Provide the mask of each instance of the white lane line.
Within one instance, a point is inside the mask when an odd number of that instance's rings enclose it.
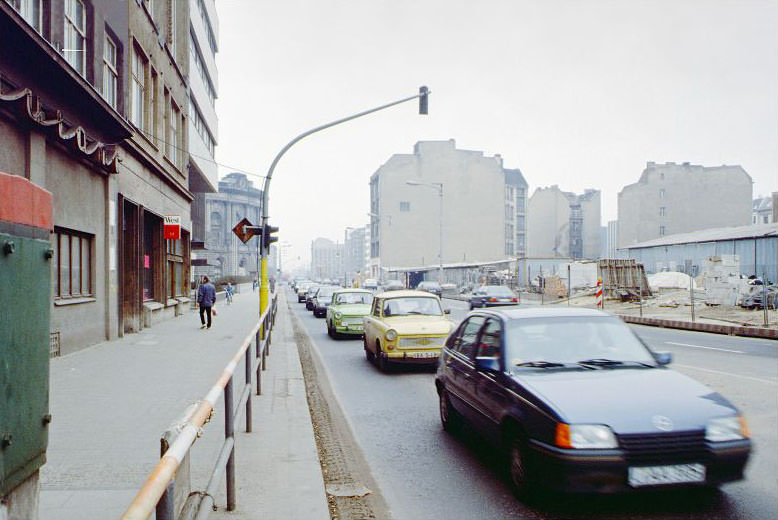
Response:
[[[778,386],[778,380],[772,380],[737,374],[721,371],[711,369],[707,369],[694,366],[675,363],[672,364],[675,366],[711,373],[728,376],[740,378],[763,383],[775,386]]]
[[[703,349],[728,352],[732,353],[745,354],[745,352],[743,351],[727,349],[711,347],[702,346],[690,344],[674,342],[666,341],[664,343],[672,345],[682,346],[686,347]]]

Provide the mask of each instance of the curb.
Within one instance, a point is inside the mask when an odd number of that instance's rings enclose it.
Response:
[[[706,323],[694,323],[685,321],[623,315],[617,315],[625,322],[643,325],[712,333],[769,339],[774,339],[778,340],[778,329],[770,329],[758,327],[750,327],[726,325]]]

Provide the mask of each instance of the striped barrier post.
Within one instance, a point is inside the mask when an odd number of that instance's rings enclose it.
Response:
[[[603,297],[602,282],[602,278],[598,278],[597,282],[596,299],[596,305],[598,309],[602,309],[603,305]]]

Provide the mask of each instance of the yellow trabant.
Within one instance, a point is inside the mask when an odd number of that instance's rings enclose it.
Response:
[[[401,290],[379,293],[373,299],[370,314],[364,318],[364,350],[368,360],[377,362],[379,369],[385,371],[392,362],[433,364],[437,362],[443,344],[454,327],[454,323],[445,317],[449,310],[444,311],[439,298],[432,294],[420,291]]]

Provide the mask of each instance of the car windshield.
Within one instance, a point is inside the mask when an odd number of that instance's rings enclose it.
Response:
[[[395,298],[387,299],[384,305],[384,317],[396,316],[417,315],[430,315],[439,316],[443,314],[439,301],[435,298],[419,297],[408,297],[404,298]]]
[[[503,286],[486,286],[484,289],[485,294],[489,296],[500,297],[504,297],[511,298],[515,297],[514,293],[507,287]]]
[[[320,289],[317,293],[316,295],[317,299],[322,300],[329,300],[331,299],[334,292],[334,291],[330,290]]]
[[[522,363],[542,361],[546,362],[575,363],[588,360],[629,361],[652,364],[656,363],[650,352],[624,323],[617,319],[609,317],[557,317],[553,318],[519,319],[509,321],[506,345],[506,360],[510,367]]]
[[[336,304],[370,304],[372,301],[372,294],[365,293],[361,292],[351,292],[347,293],[339,293],[336,297]]]

